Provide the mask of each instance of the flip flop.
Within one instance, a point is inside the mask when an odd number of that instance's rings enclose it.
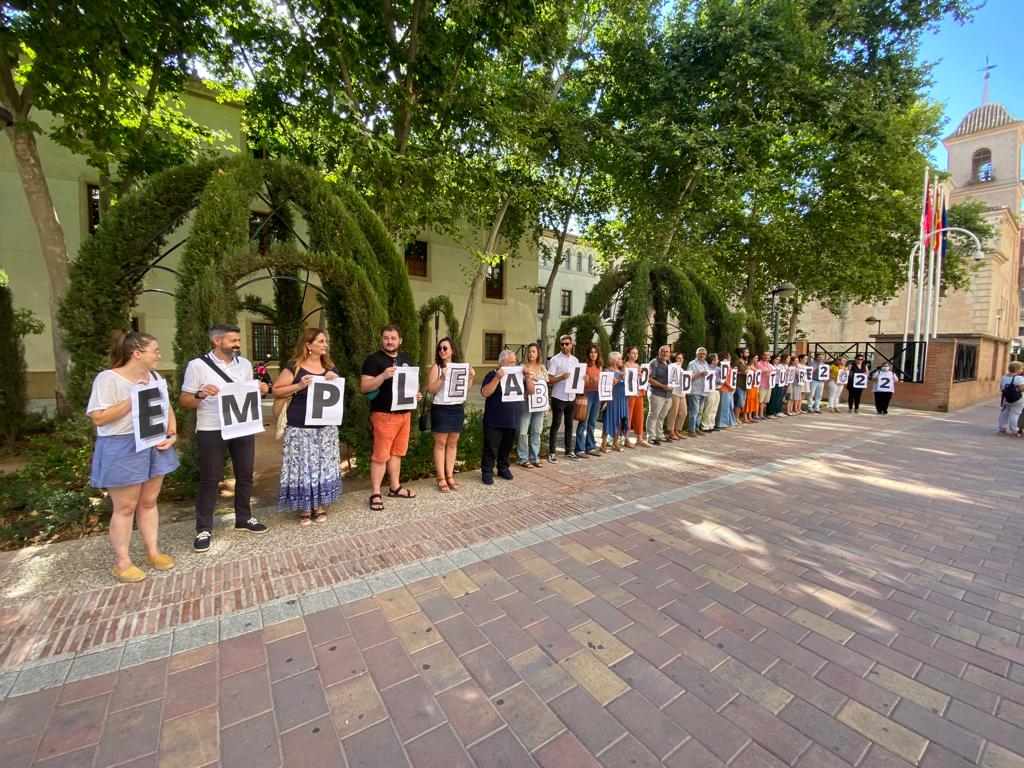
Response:
[[[393,489],[389,488],[387,493],[388,497],[407,498],[413,498],[417,495],[400,485],[397,489]]]
[[[375,511],[383,511],[384,507],[381,494],[376,493],[369,496],[369,506],[370,510]]]

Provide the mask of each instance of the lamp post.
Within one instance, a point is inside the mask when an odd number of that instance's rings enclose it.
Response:
[[[778,301],[779,297],[786,298],[793,296],[796,292],[796,287],[790,282],[779,283],[771,292],[772,298],[773,328],[772,352],[773,356],[777,353],[778,325]]]
[[[881,320],[872,315],[868,317],[865,321],[868,324],[877,323],[876,333],[875,336],[880,335]]]

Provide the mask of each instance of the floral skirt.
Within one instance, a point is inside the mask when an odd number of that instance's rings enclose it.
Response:
[[[328,426],[305,428],[288,426],[285,430],[278,506],[279,510],[292,509],[305,513],[331,504],[340,496],[342,489],[338,428],[334,426]]]

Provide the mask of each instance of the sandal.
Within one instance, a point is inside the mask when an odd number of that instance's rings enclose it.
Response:
[[[454,476],[447,476],[446,480],[448,487],[452,490],[457,490],[460,488],[460,484],[456,482]]]
[[[383,511],[384,507],[381,494],[379,493],[374,493],[369,498],[369,508],[373,511]]]
[[[312,521],[311,515],[298,515],[298,522],[300,526],[306,526],[310,525]]]
[[[444,493],[449,492],[450,488],[446,481],[444,477],[439,476],[436,478],[439,492]]]
[[[327,518],[327,513],[323,511],[319,511],[314,514],[312,519],[316,523],[321,523],[326,522]]]
[[[407,499],[415,498],[416,494],[412,493],[409,489],[404,488],[403,486],[400,486],[396,489],[389,488],[387,493],[388,497],[406,498]]]

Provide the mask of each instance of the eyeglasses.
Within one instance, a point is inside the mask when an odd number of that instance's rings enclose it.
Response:
[[[567,341],[563,341],[561,344],[561,346],[565,347],[573,345],[572,344],[572,343]]]
[[[450,351],[451,348],[447,346],[441,346],[440,348],[439,346],[439,351]]]

